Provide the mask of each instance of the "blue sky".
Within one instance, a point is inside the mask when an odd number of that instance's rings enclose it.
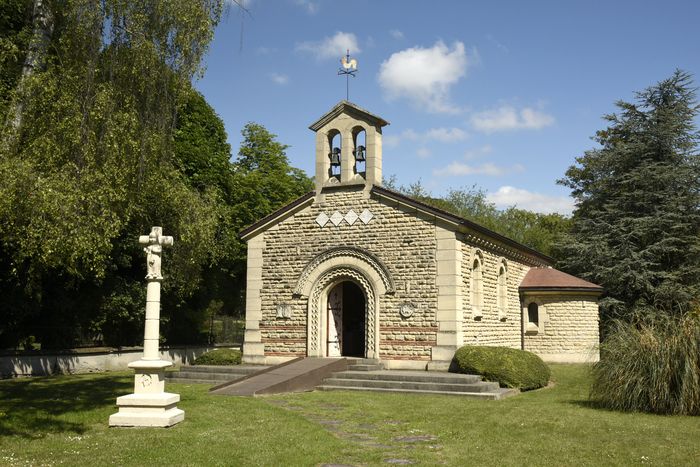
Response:
[[[206,60],[206,72],[196,85],[224,121],[235,154],[241,142],[240,131],[248,121],[260,123],[291,147],[286,151],[292,164],[314,175],[314,135],[307,127],[345,96],[345,79],[336,74],[346,47],[358,61],[358,76],[350,81],[350,100],[391,122],[384,130],[384,177],[395,175],[400,185],[419,181],[434,194],[441,195],[451,188],[480,186],[499,207],[513,205],[537,211],[569,213],[573,205],[566,188],[555,184],[577,157],[596,145],[590,138],[606,124],[600,117],[615,110],[614,101],[634,99],[634,93],[670,76],[677,67],[693,74],[700,85],[700,1],[493,1],[489,2],[392,0],[247,0],[248,15],[232,7],[218,28]]]

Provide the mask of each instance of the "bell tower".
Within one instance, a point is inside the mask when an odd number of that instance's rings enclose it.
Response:
[[[363,185],[367,194],[373,185],[382,185],[382,129],[388,122],[347,101],[343,100],[309,127],[316,135],[316,159],[315,186],[317,197],[323,192],[335,187]]]

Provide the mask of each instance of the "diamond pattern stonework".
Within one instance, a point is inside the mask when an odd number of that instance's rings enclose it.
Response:
[[[350,210],[344,217],[346,221],[349,225],[353,225],[358,218],[358,215],[353,211],[355,210]]]
[[[338,226],[343,220],[343,216],[340,212],[336,211],[331,215],[330,220],[335,226]]]
[[[321,212],[316,218],[315,220],[317,224],[321,227],[325,226],[329,219],[329,217],[324,213],[326,212]]]
[[[368,224],[373,217],[374,217],[372,213],[367,209],[366,209],[360,214],[359,218],[364,224]]]

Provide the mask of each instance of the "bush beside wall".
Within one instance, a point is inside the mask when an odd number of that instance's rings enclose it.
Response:
[[[240,350],[234,349],[220,348],[208,352],[200,356],[194,361],[194,365],[216,365],[220,366],[231,365],[236,365],[240,364],[242,355]]]
[[[460,373],[477,374],[484,376],[487,380],[498,382],[502,387],[515,388],[526,390],[539,388],[548,384],[550,376],[550,370],[540,357],[530,352],[511,348],[483,346],[462,346],[455,354],[454,358],[457,369]]]

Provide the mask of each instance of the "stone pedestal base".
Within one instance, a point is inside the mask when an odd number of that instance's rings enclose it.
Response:
[[[139,360],[129,364],[129,368],[135,368],[134,393],[117,398],[118,413],[111,415],[109,419],[109,426],[148,427],[169,427],[184,420],[184,412],[175,406],[180,400],[180,395],[164,392],[164,369],[172,365],[171,362],[160,360]]]
[[[155,394],[131,394],[117,398],[117,404],[119,408],[119,412],[110,416],[109,421],[109,426],[146,427],[168,427],[176,424],[184,420],[184,411],[175,407],[180,398],[178,394],[167,393],[166,392]]]

